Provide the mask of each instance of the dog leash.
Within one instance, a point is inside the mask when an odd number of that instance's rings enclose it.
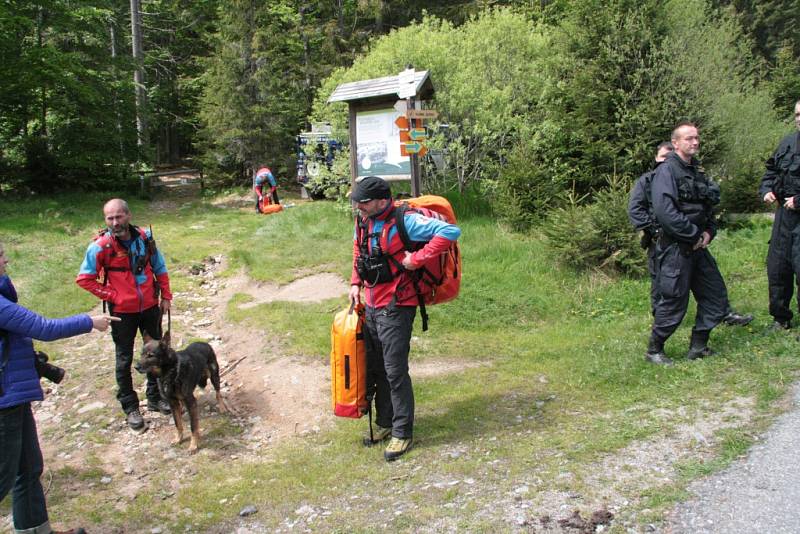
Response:
[[[168,325],[167,334],[171,334],[171,309],[168,308],[167,312],[168,320]],[[170,335],[168,339],[168,343],[171,343],[171,335]]]
[[[167,310],[168,324],[167,333],[171,333],[171,310],[169,309]],[[162,340],[164,336],[163,325],[163,311],[160,318],[159,325],[159,327]]]

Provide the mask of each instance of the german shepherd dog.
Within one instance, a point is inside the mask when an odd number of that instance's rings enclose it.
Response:
[[[184,442],[184,432],[181,402],[190,414],[191,439],[189,451],[194,454],[199,448],[199,412],[197,402],[193,394],[195,387],[205,388],[209,378],[215,390],[219,412],[227,412],[228,409],[220,393],[220,371],[213,348],[206,342],[193,342],[183,350],[177,351],[170,348],[170,335],[168,331],[161,340],[154,340],[144,332],[143,337],[145,342],[142,348],[139,362],[134,366],[138,372],[151,374],[157,377],[159,388],[163,397],[169,402],[177,431],[177,438],[172,444]]]

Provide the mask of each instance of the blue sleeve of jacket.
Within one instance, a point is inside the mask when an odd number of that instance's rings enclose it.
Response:
[[[703,231],[690,221],[678,208],[678,202],[679,196],[676,182],[670,171],[670,166],[665,163],[657,168],[651,184],[652,201],[655,218],[666,234],[675,239],[693,244],[698,240]]]
[[[159,275],[167,273],[167,269],[165,260],[160,250],[161,249],[156,248],[157,254],[151,256],[150,261],[151,267],[154,275]],[[152,237],[150,230],[146,230],[145,232],[149,239]],[[146,247],[146,244],[143,245]]]
[[[256,177],[255,181],[256,185],[263,185],[265,181],[268,181],[271,187],[276,187],[277,184],[274,175],[270,172],[265,172],[263,173],[259,173]]]
[[[85,275],[87,274],[96,276],[98,274],[97,265],[97,256],[101,249],[96,243],[92,242],[88,247],[86,253],[79,270],[79,275]]]
[[[81,314],[59,319],[47,319],[3,297],[0,297],[0,328],[19,335],[43,341],[52,341],[89,332],[92,328],[92,320],[87,314]]]
[[[628,212],[629,219],[635,230],[639,231],[652,226],[653,222],[650,210],[650,202],[646,195],[645,183],[649,176],[648,172],[639,178],[634,184],[631,190],[629,199]]]
[[[461,231],[458,226],[451,224],[439,219],[433,218],[417,213],[406,213],[404,221],[410,241],[421,242],[428,241],[437,236],[453,241],[459,238]]]

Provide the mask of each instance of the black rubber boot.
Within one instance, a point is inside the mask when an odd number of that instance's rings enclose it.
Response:
[[[667,357],[663,351],[664,341],[653,334],[651,334],[647,352],[645,356],[646,361],[655,364],[669,366],[673,365],[672,360]]]
[[[714,353],[707,345],[710,333],[710,331],[693,331],[692,332],[689,350],[687,354],[687,359],[693,360],[710,356]]]
[[[734,311],[730,311],[723,319],[723,323],[730,326],[745,326],[752,322],[754,318],[752,314],[741,314]]]
[[[768,334],[776,332],[781,332],[786,331],[791,329],[791,325],[790,321],[783,322],[775,320],[768,328],[767,326],[766,333]]]

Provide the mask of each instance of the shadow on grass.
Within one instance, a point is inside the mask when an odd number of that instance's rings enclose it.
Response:
[[[548,414],[549,408],[557,398],[549,393],[519,392],[510,394],[484,394],[474,395],[448,404],[444,410],[419,414],[415,421],[416,432],[424,446],[430,447],[463,442],[496,434],[505,434],[528,429],[544,430],[552,427],[556,420]]]

